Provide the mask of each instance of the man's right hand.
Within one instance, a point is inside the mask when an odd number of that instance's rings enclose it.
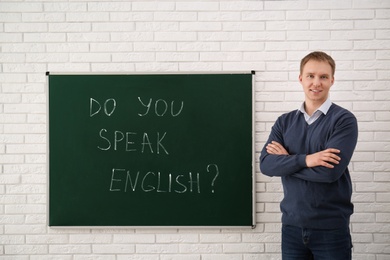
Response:
[[[307,167],[312,168],[310,167],[323,166],[329,168],[334,168],[334,164],[338,164],[341,159],[337,154],[339,154],[340,150],[332,148],[329,148],[322,151],[313,154],[307,155],[305,160]]]

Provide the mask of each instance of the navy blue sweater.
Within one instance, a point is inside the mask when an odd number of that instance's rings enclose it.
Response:
[[[311,126],[307,124],[302,113],[296,110],[282,115],[275,122],[268,140],[261,152],[260,161],[260,168],[262,173],[268,176],[281,176],[284,193],[284,198],[281,203],[282,219],[283,224],[296,226],[304,228],[333,229],[349,225],[350,216],[353,212],[353,204],[351,203],[352,187],[349,171],[347,167],[353,154],[357,142],[358,130],[356,118],[352,113],[333,103],[326,115],[322,114]],[[306,155],[321,151],[328,148],[335,148],[340,150],[341,162],[331,169],[321,166],[307,168],[305,160]],[[272,141],[277,141],[288,151],[290,155],[268,155],[265,146]]]

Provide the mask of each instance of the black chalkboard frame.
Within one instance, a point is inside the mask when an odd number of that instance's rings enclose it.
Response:
[[[52,228],[121,228],[125,227],[142,228],[202,228],[256,228],[256,181],[255,177],[256,175],[255,171],[256,167],[255,165],[256,161],[255,156],[255,109],[255,95],[254,91],[255,81],[255,71],[249,72],[187,72],[165,73],[132,73],[128,74],[122,73],[79,73],[67,72],[63,73],[53,72],[45,72],[48,79],[51,75],[56,76],[60,75],[64,76],[81,75],[108,75],[112,76],[119,75],[184,75],[212,74],[210,75],[251,74],[252,79],[251,90],[251,101],[252,125],[251,123],[252,141],[251,147],[252,153],[252,179],[251,183],[252,187],[251,195],[252,193],[251,221],[250,225],[234,225],[229,224],[225,225],[214,224],[210,225],[199,225],[195,224],[187,225],[174,225],[176,224],[160,225],[150,224],[144,225],[131,225],[127,224],[121,225],[74,225],[70,224],[60,225],[54,225],[50,223],[50,144],[50,111],[49,106],[50,102],[49,93],[50,91],[49,80],[47,80],[46,88],[47,98],[47,142],[48,146],[47,153],[47,170],[48,174],[47,177],[48,181],[47,190],[47,225]]]

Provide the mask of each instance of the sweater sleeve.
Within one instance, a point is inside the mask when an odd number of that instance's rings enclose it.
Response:
[[[349,114],[340,118],[336,123],[334,127],[334,131],[327,140],[325,144],[325,149],[330,148],[335,148],[340,150],[340,154],[338,154],[341,158],[339,164],[335,164],[333,168],[328,168],[321,166],[314,167],[310,168],[305,167],[294,173],[292,176],[309,181],[316,182],[331,183],[336,181],[344,174],[351,159],[355,148],[357,143],[358,132],[357,119],[351,114]]]
[[[271,177],[278,176],[280,177],[294,174],[303,170],[306,166],[305,157],[307,156],[304,154],[288,155],[276,155],[268,154],[266,150],[267,144],[273,141],[275,141],[279,143],[285,147],[283,136],[283,132],[282,127],[283,121],[282,117],[279,117],[272,128],[270,135],[261,152],[260,159],[260,169],[263,174]]]

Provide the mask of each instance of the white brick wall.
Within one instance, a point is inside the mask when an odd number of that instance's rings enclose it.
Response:
[[[296,108],[303,98],[297,79],[299,60],[310,51],[322,50],[331,54],[337,62],[336,83],[332,90],[331,99],[356,113],[359,123],[359,142],[350,167],[354,184],[355,213],[352,218],[352,229],[354,245],[354,259],[386,260],[390,258],[390,0],[357,0],[235,1],[231,0],[209,1],[113,1],[1,0],[0,5],[0,253],[0,259],[86,259],[209,260],[241,260],[280,259],[280,215],[278,203],[282,197],[280,179],[262,176],[257,169],[257,226],[255,230],[217,229],[134,229],[130,228],[108,229],[54,229],[46,226],[46,151],[46,71],[69,72],[158,72],[197,71],[245,71],[256,70],[256,143],[257,157],[274,121],[279,114]]]

